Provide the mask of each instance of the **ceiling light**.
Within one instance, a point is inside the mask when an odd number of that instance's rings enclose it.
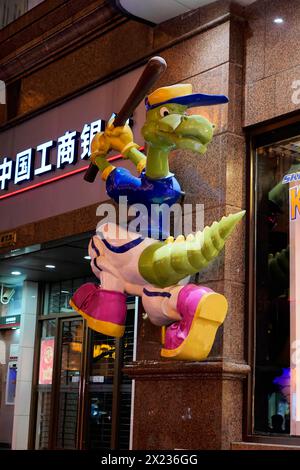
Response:
[[[61,290],[61,293],[68,294],[71,292],[65,290]]]
[[[48,264],[44,266],[48,269],[55,269],[55,265],[51,265],[49,264],[48,266]]]
[[[277,17],[272,21],[276,24],[282,24],[284,22],[283,18],[279,17]]]
[[[21,275],[21,272],[17,271],[12,271],[11,274],[12,275],[18,276]]]
[[[88,255],[83,257],[85,258],[83,259],[90,260],[91,260],[91,257]]]

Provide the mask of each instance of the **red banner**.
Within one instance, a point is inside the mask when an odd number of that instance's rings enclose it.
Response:
[[[53,364],[54,354],[54,339],[55,338],[51,337],[41,339],[40,359],[39,378],[39,385],[51,385],[52,383]]]

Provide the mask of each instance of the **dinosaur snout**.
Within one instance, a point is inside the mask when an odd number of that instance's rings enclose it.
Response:
[[[200,141],[203,145],[207,145],[212,139],[213,135],[213,126],[207,119],[202,116],[196,115],[192,115],[190,116],[183,116],[179,125],[177,126],[175,131],[178,136],[183,137],[193,138]]]
[[[143,137],[148,144],[154,146],[163,146],[172,149],[185,149],[194,151],[201,154],[205,153],[208,143],[212,140],[213,134],[213,126],[205,117],[198,115],[185,115],[185,109],[180,112],[170,112],[166,115],[162,115],[160,110],[152,110],[148,111],[147,121],[142,130]],[[163,107],[163,111],[167,111]]]

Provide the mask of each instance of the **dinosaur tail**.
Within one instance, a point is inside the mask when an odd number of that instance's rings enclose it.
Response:
[[[176,284],[181,280],[190,275],[197,273],[207,266],[213,259],[217,257],[224,246],[225,242],[244,215],[245,211],[240,212],[223,217],[219,222],[215,222],[210,226],[206,226],[203,231],[188,235],[185,240],[182,235],[175,240],[167,240],[164,242],[157,242],[152,244],[143,251],[139,259],[139,270],[144,279],[150,283],[161,287],[165,287]]]

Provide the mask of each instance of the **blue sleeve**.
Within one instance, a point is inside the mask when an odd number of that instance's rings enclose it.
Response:
[[[118,203],[120,196],[126,196],[128,199],[128,203],[131,204],[138,202],[139,197],[139,193],[141,186],[141,179],[138,177],[132,175],[129,170],[121,167],[117,167],[110,173],[106,181],[106,189],[107,193],[114,201]]]

